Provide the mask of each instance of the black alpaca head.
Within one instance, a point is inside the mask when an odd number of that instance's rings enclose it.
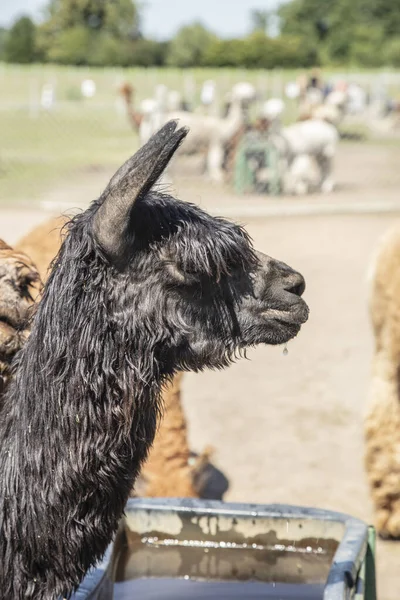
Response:
[[[120,289],[115,309],[129,331],[136,322],[135,334],[156,342],[156,358],[162,372],[170,373],[175,369],[199,370],[205,367],[223,367],[241,350],[260,343],[279,344],[286,342],[296,335],[308,316],[308,309],[301,297],[305,287],[303,277],[286,265],[253,250],[249,237],[243,229],[223,219],[210,216],[197,207],[156,191],[152,188],[187,133],[184,129],[176,130],[176,123],[171,121],[116,173],[100,200],[101,204],[93,217],[93,234],[104,256],[115,269],[115,280]]]
[[[87,569],[101,557],[116,530],[131,488],[155,436],[162,383],[178,369],[200,370],[206,367],[222,368],[247,347],[261,343],[280,344],[296,335],[309,312],[301,297],[304,289],[303,277],[285,265],[253,251],[248,236],[240,227],[210,216],[199,209],[152,189],[187,132],[171,121],[116,173],[101,198],[72,220],[37,309],[29,338],[18,356],[12,381],[4,396],[0,424],[0,472],[3,492],[0,496],[0,597],[33,600],[52,600],[60,596],[65,597],[79,584]]]

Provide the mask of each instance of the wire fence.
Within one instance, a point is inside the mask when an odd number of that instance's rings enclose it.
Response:
[[[123,82],[129,82],[134,88],[133,106],[139,106],[144,99],[154,97],[155,89],[161,84],[180,94],[189,108],[194,109],[200,105],[202,91],[207,81],[215,81],[215,97],[210,111],[221,115],[228,94],[234,84],[246,81],[254,85],[257,92],[257,100],[252,110],[253,117],[263,102],[271,97],[286,98],[285,120],[293,121],[296,113],[296,101],[285,96],[286,85],[300,75],[295,71],[249,71],[230,69],[217,70],[203,69],[188,70],[166,69],[135,69],[72,67],[45,65],[21,66],[0,64],[0,201],[30,203],[50,192],[58,182],[68,181],[85,173],[104,170],[108,172],[126,159],[138,145],[138,138],[127,119],[127,108],[119,91]],[[350,81],[362,85],[370,96],[385,95],[400,99],[400,73],[387,71],[361,72],[324,72],[325,79]],[[235,181],[231,175],[229,182]]]

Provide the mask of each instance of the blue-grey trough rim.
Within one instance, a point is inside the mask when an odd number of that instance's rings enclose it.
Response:
[[[344,525],[344,534],[335,553],[324,591],[323,600],[347,600],[351,598],[360,568],[366,554],[368,542],[368,526],[363,521],[342,513],[320,509],[277,504],[269,505],[237,503],[227,503],[216,501],[206,501],[194,499],[168,498],[137,498],[128,500],[125,510],[125,515],[138,509],[145,510],[191,512],[204,515],[227,516],[245,516],[287,519],[299,519],[335,522]],[[109,589],[109,576],[112,565],[112,543],[101,563],[87,575],[82,585],[72,598],[76,600],[112,600],[112,591],[104,593],[105,588]]]

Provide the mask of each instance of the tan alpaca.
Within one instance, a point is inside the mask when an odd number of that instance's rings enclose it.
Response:
[[[7,385],[10,377],[10,364],[17,351],[21,349],[27,338],[29,331],[27,322],[34,298],[37,294],[41,286],[39,274],[35,266],[28,256],[9,247],[4,241],[0,239],[0,398]]]
[[[143,114],[135,111],[133,104],[133,99],[135,96],[135,89],[129,83],[125,82],[120,86],[119,91],[123,99],[125,106],[127,115],[133,129],[135,131],[139,134],[140,126],[143,120]]]
[[[372,287],[370,301],[370,311],[375,341],[370,399],[365,420],[365,430],[366,450],[365,463],[376,514],[376,527],[381,537],[400,538],[400,225],[385,236],[378,250],[372,275]]]
[[[137,487],[137,492],[141,495],[160,497],[198,497],[193,485],[192,470],[189,464],[190,452],[187,440],[187,426],[181,403],[181,394],[180,387],[182,374],[177,374],[172,383],[164,392],[164,416],[158,431],[150,454],[141,474],[141,480],[144,484],[143,495],[141,488]]]
[[[163,396],[164,406],[164,415],[160,425],[148,460],[142,469],[140,477],[136,484],[135,492],[142,496],[169,497],[201,497],[207,483],[201,476],[201,472],[210,466],[208,460],[210,453],[207,449],[201,456],[194,458],[189,448],[187,434],[187,425],[181,401],[181,395],[180,386],[182,375],[177,374],[171,385],[165,389]],[[61,242],[62,228],[66,221],[66,217],[58,217],[50,220],[36,227],[19,241],[17,248],[31,257],[37,267],[44,282],[47,277],[50,263],[57,253]]]

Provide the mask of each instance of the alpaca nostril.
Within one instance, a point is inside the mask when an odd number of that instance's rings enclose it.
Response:
[[[295,278],[291,283],[291,284],[286,287],[285,286],[285,290],[291,293],[300,297],[302,296],[305,290],[306,284],[305,286],[305,281],[302,275],[298,274],[297,273]]]
[[[305,289],[305,285],[303,282],[302,284],[298,284],[298,285],[293,287],[290,291],[294,294],[300,297],[304,293]]]

